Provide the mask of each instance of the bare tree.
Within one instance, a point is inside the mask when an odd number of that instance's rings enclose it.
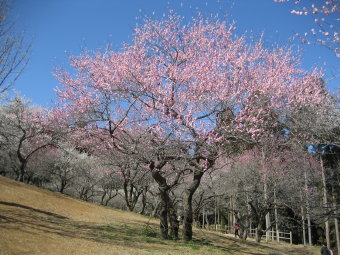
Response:
[[[111,200],[117,196],[118,195],[122,185],[120,176],[119,176],[113,171],[112,171],[108,173],[105,173],[101,179],[99,181],[98,185],[100,192],[101,196],[101,200],[99,204],[107,206]]]
[[[1,107],[2,117],[0,123],[0,146],[3,147],[12,163],[11,162],[13,169],[16,174],[16,179],[20,181],[28,181],[26,168],[28,163],[34,155],[43,149],[53,145],[52,136],[45,134],[43,125],[42,125],[40,117],[40,110],[30,107],[26,101],[18,97],[17,97],[8,104]]]
[[[2,94],[10,88],[17,79],[23,70],[29,59],[29,54],[31,46],[30,44],[26,45],[22,36],[14,34],[14,24],[8,20],[8,0],[0,0],[0,94]]]

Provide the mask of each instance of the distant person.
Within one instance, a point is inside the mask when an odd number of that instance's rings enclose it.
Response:
[[[320,253],[321,251],[321,255],[332,255],[332,253],[324,244],[321,248]]]
[[[237,224],[235,224],[235,237],[238,236],[239,238],[239,230],[240,226]]]

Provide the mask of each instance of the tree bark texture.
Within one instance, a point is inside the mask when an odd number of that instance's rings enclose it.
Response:
[[[171,199],[169,195],[169,190],[170,188],[165,179],[161,174],[159,169],[166,164],[163,162],[159,164],[158,169],[153,162],[150,165],[152,176],[158,185],[160,200],[160,229],[161,235],[163,239],[178,239],[179,224],[178,224],[176,212],[172,204]],[[170,236],[169,233],[169,226],[168,217],[170,222]]]
[[[325,212],[325,234],[326,238],[327,248],[330,249],[330,231],[329,222],[327,214],[328,210],[327,191],[326,182],[325,171],[322,156],[320,155],[321,172],[322,176],[323,190],[323,204]]]
[[[196,171],[192,182],[186,190],[185,189],[184,196],[183,205],[184,209],[183,230],[183,237],[185,241],[191,241],[192,239],[192,231],[193,215],[192,200],[193,196],[199,185],[204,172],[200,171]]]

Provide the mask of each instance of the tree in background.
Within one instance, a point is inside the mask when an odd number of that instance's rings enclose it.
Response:
[[[32,157],[41,150],[54,145],[54,137],[53,137],[46,133],[42,123],[41,117],[42,111],[29,106],[22,98],[16,97],[8,105],[1,106],[0,111],[1,116],[0,137],[1,148],[11,162],[12,168],[16,176],[16,179],[22,182],[25,181],[29,183],[30,179],[27,173],[27,166]]]
[[[28,56],[30,49],[30,45],[25,45],[23,38],[19,35],[15,35],[13,31],[14,26],[8,19],[8,0],[0,0],[0,95],[2,94],[10,88],[19,76],[24,68],[28,61]]]

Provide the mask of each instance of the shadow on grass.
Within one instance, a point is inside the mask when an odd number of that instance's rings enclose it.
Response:
[[[264,250],[270,254],[287,254],[267,246],[261,244],[250,242],[241,242],[233,238],[221,236],[217,234],[211,233],[207,236],[198,235],[199,237],[190,242],[166,240],[162,240],[158,232],[158,226],[155,224],[131,224],[121,223],[116,221],[109,225],[101,225],[93,223],[78,221],[50,212],[37,209],[27,206],[19,204],[0,201],[0,229],[5,229],[24,232],[31,234],[51,234],[60,236],[66,238],[72,238],[83,239],[94,242],[119,245],[131,248],[135,248],[149,250],[155,248],[159,250],[186,248],[190,250],[211,249],[211,251],[222,251],[226,254],[237,254],[241,251],[244,254],[264,254],[254,252],[252,248]]]
[[[215,241],[204,239],[192,239],[194,240],[190,242],[188,243],[190,246],[190,243],[193,245],[193,249],[200,247],[206,246],[212,249],[219,250],[217,251],[222,251],[226,254],[238,254],[242,251],[242,254],[248,254],[253,255],[264,254],[262,253],[258,253],[251,251],[247,248],[246,247],[242,247],[237,241],[227,239],[228,243],[224,247],[223,244],[223,240],[226,241],[226,239],[225,238],[218,235],[216,235],[215,238],[217,237],[219,240]],[[233,242],[230,241],[235,241]]]
[[[209,238],[213,240],[216,238],[220,239],[221,237],[225,240],[232,241],[234,244],[229,244],[227,248],[222,246],[216,243],[220,242],[213,242],[213,246],[221,250],[224,250],[231,253],[229,254],[237,254],[237,252],[242,251],[242,253],[253,254],[263,254],[274,255],[283,255],[288,254],[303,255],[314,254],[313,252],[309,251],[304,247],[299,248],[297,247],[283,246],[279,245],[274,247],[269,245],[265,243],[258,243],[253,241],[243,240],[236,238],[228,236],[222,236],[219,234],[209,232]],[[262,253],[257,253],[253,251],[249,251],[253,249],[260,250]]]
[[[152,227],[141,224],[130,224],[115,222],[111,225],[101,225],[94,223],[76,221],[71,219],[54,213],[33,208],[25,205],[0,201],[0,229],[4,229],[23,232],[31,234],[52,234],[67,238],[72,238],[83,239],[95,242],[102,243],[120,245],[132,248],[150,249],[151,244],[157,244],[160,249],[160,245],[168,245],[168,241],[160,239],[158,233]]]
[[[8,202],[0,201],[0,204],[4,204],[2,205],[17,207],[25,209],[32,210],[32,211],[40,213],[45,214],[49,216],[51,216],[62,219],[66,219],[68,218],[57,214],[45,211],[37,209],[27,206],[20,204]]]

